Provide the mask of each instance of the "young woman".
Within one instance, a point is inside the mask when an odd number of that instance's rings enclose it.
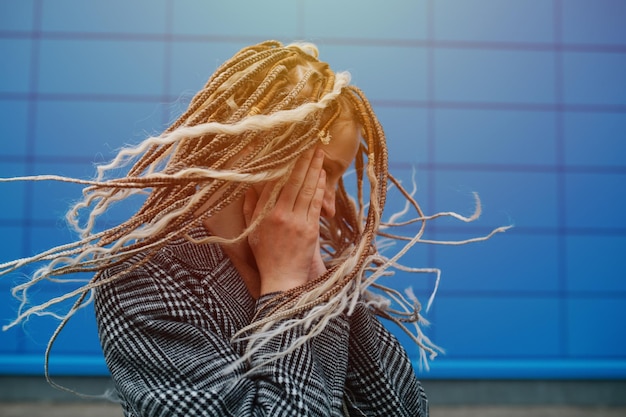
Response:
[[[404,349],[375,316],[390,318],[397,322],[420,322],[418,302],[407,302],[392,290],[379,286],[376,295],[368,289],[397,259],[385,259],[376,248],[388,182],[392,181],[415,209],[422,228],[409,245],[420,240],[425,219],[415,201],[388,172],[386,143],[383,131],[362,91],[349,84],[349,74],[333,72],[310,43],[284,46],[277,42],[266,42],[243,49],[218,69],[193,99],[184,114],[161,136],[148,138],[137,147],[125,149],[91,181],[51,177],[34,177],[85,183],[84,199],[67,214],[70,222],[81,234],[81,240],[26,259],[0,265],[1,275],[31,263],[46,262],[27,283],[16,288],[27,303],[26,291],[39,281],[87,271],[95,273],[89,283],[59,299],[79,298],[56,333],[93,292],[103,351],[126,416],[365,416],[427,416],[428,403]],[[146,195],[142,207],[121,224],[98,231],[98,217],[113,204],[137,195]],[[349,197],[342,177],[349,168],[354,170],[356,201]],[[14,323],[59,301],[54,300],[25,310]],[[415,341],[426,351],[435,353],[416,325]],[[106,178],[109,172],[132,163],[125,176]],[[403,303],[406,312],[394,311],[390,299]]]

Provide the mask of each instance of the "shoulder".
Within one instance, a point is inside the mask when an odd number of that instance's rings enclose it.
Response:
[[[147,250],[137,254],[124,261],[110,266],[102,271],[97,283],[96,296],[96,308],[103,307],[108,311],[121,309],[126,314],[146,314],[148,309],[151,313],[176,314],[180,307],[193,305],[194,308],[201,309],[205,295],[207,284],[211,282],[210,274],[222,260],[223,256],[217,245],[197,244],[187,239],[178,238],[166,246],[152,253]]]
[[[220,323],[212,327],[222,327],[227,334],[235,332],[250,315],[254,308],[254,303],[238,273],[230,261],[216,244],[197,243],[202,236],[197,234],[192,239],[182,238],[173,241],[153,254],[145,254],[136,255],[124,262],[110,267],[103,271],[96,294],[96,313],[100,320],[104,321],[117,315],[131,321],[144,321],[150,319],[184,321],[207,327],[207,320]]]
[[[350,317],[350,341],[351,351],[360,353],[352,356],[352,360],[360,366],[368,366],[372,360],[379,360],[385,363],[389,368],[402,367],[411,368],[411,362],[406,351],[402,345],[394,335],[377,317],[372,309],[363,303],[359,303]]]
[[[133,321],[140,319],[170,319],[182,315],[187,315],[183,311],[201,310],[204,298],[201,277],[192,273],[184,266],[172,259],[161,251],[151,256],[146,255],[136,256],[122,263],[110,267],[102,272],[95,294],[95,306],[97,316],[101,319],[120,317]]]
[[[103,283],[101,291],[109,290],[119,293],[141,293],[155,290],[168,292],[182,286],[187,287],[192,291],[202,291],[203,281],[225,261],[225,256],[217,244],[205,244],[197,242],[207,236],[198,230],[194,230],[187,236],[175,238],[165,246],[155,251],[145,250],[138,253],[122,262],[114,264],[103,270],[99,280]]]
[[[370,416],[370,412],[379,415],[417,416],[428,415],[428,403],[422,387],[418,380],[407,352],[396,338],[378,319],[370,308],[361,302],[356,308],[350,319],[349,367],[346,385],[351,394],[348,398],[352,405]],[[372,404],[377,404],[376,409],[372,408]]]

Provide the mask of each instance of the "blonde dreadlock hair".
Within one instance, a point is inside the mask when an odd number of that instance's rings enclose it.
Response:
[[[468,219],[450,212],[426,217],[413,197],[388,172],[386,143],[384,133],[366,97],[357,87],[349,85],[349,73],[334,73],[327,64],[319,61],[317,49],[311,44],[283,45],[275,41],[267,41],[241,50],[218,69],[192,100],[187,110],[161,135],[148,138],[136,147],[122,149],[110,164],[99,166],[97,177],[90,181],[54,176],[41,176],[3,180],[57,180],[84,184],[83,199],[68,211],[67,220],[80,234],[80,240],[48,250],[32,257],[1,264],[0,275],[4,275],[30,264],[44,262],[27,283],[14,287],[13,294],[23,302],[18,316],[6,329],[35,314],[42,314],[53,305],[69,299],[77,299],[50,340],[46,354],[46,378],[49,353],[55,338],[72,315],[89,301],[93,290],[118,278],[129,270],[105,278],[103,271],[125,262],[141,251],[144,263],[176,237],[185,236],[204,221],[244,195],[247,189],[257,182],[285,179],[302,152],[330,139],[327,130],[338,118],[352,117],[362,128],[362,139],[355,160],[356,200],[350,198],[342,180],[338,183],[335,218],[321,220],[320,237],[328,272],[305,285],[280,294],[261,320],[256,321],[235,336],[249,341],[247,355],[251,355],[273,336],[293,326],[304,325],[309,333],[279,354],[285,354],[321,331],[333,316],[352,311],[359,300],[365,301],[379,315],[392,319],[409,333],[423,350],[434,355],[436,349],[419,329],[419,303],[409,294],[410,301],[396,291],[374,283],[391,267],[400,268],[396,261],[411,246],[421,240],[426,221],[440,215],[451,215],[468,222],[479,214]],[[380,223],[389,181],[397,187],[418,214],[411,222],[422,222],[417,235],[409,238],[393,235],[386,230],[395,223]],[[94,277],[78,289],[39,305],[27,306],[27,290],[43,280],[61,280],[65,276],[82,272],[92,272]],[[98,232],[95,221],[115,203],[140,194],[147,194],[143,205],[129,218],[120,224]],[[377,235],[390,239],[409,241],[391,260],[383,257],[376,248]],[[233,240],[211,235],[199,243],[231,243],[245,239],[258,223],[259,219]],[[107,172],[132,164],[125,176],[107,180]],[[372,286],[382,290],[386,297],[367,291]],[[391,300],[401,303],[402,310],[391,309]],[[414,323],[416,332],[410,332],[403,323]],[[86,221],[81,225],[79,213],[87,211]],[[439,272],[433,269],[415,269],[419,272]],[[130,269],[142,266],[136,262]]]

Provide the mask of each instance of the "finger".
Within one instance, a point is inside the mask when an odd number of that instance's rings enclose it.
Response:
[[[246,227],[249,227],[252,223],[254,219],[254,214],[257,204],[258,200],[258,196],[256,191],[254,187],[250,187],[246,192],[244,196],[243,211],[244,218]]]
[[[307,214],[312,202],[318,191],[320,180],[320,176],[323,171],[322,166],[323,168],[324,152],[318,149],[310,163],[303,183],[296,199],[294,206],[294,211],[298,211]]]
[[[319,221],[323,204],[324,197],[326,188],[326,172],[322,169],[319,174],[318,179],[313,197],[310,202],[309,208],[307,214],[307,220],[316,222]]]
[[[302,156],[298,159],[290,175],[281,192],[277,205],[284,205],[285,208],[292,210],[301,188],[304,182],[312,159],[315,153],[313,149],[311,149],[304,152]]]
[[[268,203],[276,186],[276,181],[272,181],[264,184],[260,194],[257,199],[256,206],[254,211],[252,220],[254,221],[263,210]]]

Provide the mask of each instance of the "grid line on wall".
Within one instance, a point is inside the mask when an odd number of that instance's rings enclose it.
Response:
[[[164,26],[165,30],[163,42],[164,51],[163,58],[163,82],[160,103],[162,105],[161,122],[162,125],[167,125],[170,121],[170,114],[167,108],[168,107],[162,104],[173,101],[169,96],[172,73],[172,48],[173,26],[173,0],[167,0],[165,5],[166,9]]]
[[[431,38],[421,40],[399,39],[384,39],[360,37],[356,38],[342,37],[315,37],[318,43],[327,45],[346,46],[375,46],[417,48],[488,50],[552,52],[558,51],[567,52],[626,54],[626,44],[601,44],[597,43],[583,44],[565,42],[558,44],[547,42],[521,42],[442,40]],[[267,36],[245,36],[203,35],[172,33],[125,33],[121,32],[47,31],[41,31],[37,33],[29,31],[16,31],[0,30],[0,39],[17,39],[26,40],[35,38],[51,40],[63,40],[100,41],[105,40],[125,42],[129,41],[189,43],[253,43],[263,39],[272,38]]]
[[[557,268],[559,292],[559,322],[567,324],[569,320],[567,297],[567,244],[564,231],[566,227],[566,191],[564,169],[565,164],[564,121],[561,109],[564,98],[562,43],[562,10],[561,0],[553,0],[554,11],[553,16],[555,75],[555,103],[556,109],[554,113],[555,123],[555,158],[557,197],[557,237]],[[567,349],[569,337],[568,325],[561,325],[559,329],[559,346],[560,356],[567,356]]]
[[[433,99],[424,101],[416,100],[371,99],[371,104],[377,107],[408,108],[467,110],[491,110],[541,112],[582,113],[610,113],[621,114],[626,113],[626,105],[616,104],[572,103],[562,103],[558,105],[554,103],[495,102],[473,101],[450,101]],[[87,93],[7,92],[0,91],[0,100],[27,101],[35,100],[40,101],[117,102],[158,103],[169,102],[179,99],[178,95],[166,95],[103,93]]]
[[[28,88],[30,97],[27,102],[26,133],[26,151],[24,167],[26,175],[34,175],[34,165],[36,157],[35,151],[36,147],[36,133],[35,128],[36,124],[38,103],[36,99],[38,89],[40,40],[40,33],[42,14],[42,0],[35,0],[33,10],[33,21],[31,49],[29,68]],[[30,183],[25,184],[24,201],[24,219],[26,224],[30,225],[32,221],[33,193],[33,185]],[[22,233],[22,249],[23,253],[31,253],[31,245],[29,229],[27,226]]]
[[[437,109],[432,105],[436,98],[435,49],[433,42],[435,38],[435,5],[434,0],[428,0],[427,5],[427,67],[427,83],[426,118],[427,128],[426,132],[427,150],[427,161],[426,166],[431,166],[435,163],[436,157],[436,113]],[[426,185],[427,189],[426,193],[427,197],[426,208],[427,212],[434,212],[434,208],[436,203],[436,171],[430,170],[426,170],[427,176]],[[435,248],[431,246],[427,246],[426,251],[426,257],[428,265],[436,265],[437,257]],[[435,323],[437,319],[437,309],[435,306],[428,314],[429,319]],[[429,274],[429,288],[435,288],[436,283],[433,274]],[[432,334],[432,339],[437,341],[437,330],[433,327]],[[436,240],[437,234],[437,229],[431,229],[432,238]],[[393,169],[393,161],[390,165],[390,169]],[[417,166],[418,170],[423,167]]]

